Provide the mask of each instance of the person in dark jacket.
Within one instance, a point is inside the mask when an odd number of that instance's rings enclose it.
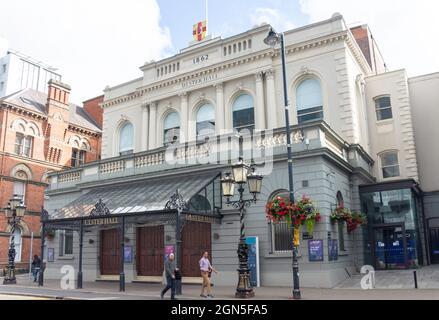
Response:
[[[39,255],[34,255],[32,263],[32,273],[34,278],[34,282],[37,282],[38,276],[40,272],[41,268],[41,259],[37,256]]]
[[[165,262],[165,272],[167,284],[165,288],[162,290],[161,295],[161,300],[169,289],[171,289],[171,300],[176,300],[175,295],[175,273],[178,269],[176,267],[175,257],[173,253],[171,253],[168,258]]]

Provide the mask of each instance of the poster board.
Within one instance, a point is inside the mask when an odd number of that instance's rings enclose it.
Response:
[[[247,244],[249,248],[248,259],[248,263],[250,271],[250,280],[253,287],[260,287],[260,277],[259,254],[259,238],[257,237],[247,237],[246,240],[246,244]]]

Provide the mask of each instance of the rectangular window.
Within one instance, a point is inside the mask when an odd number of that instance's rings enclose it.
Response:
[[[2,72],[5,73],[6,73],[7,69],[7,65],[5,64],[3,64],[2,68]]]
[[[319,107],[310,108],[301,110],[298,111],[298,123],[301,124],[321,119],[323,119],[324,116],[323,111],[323,106],[319,106]]]
[[[86,155],[86,151],[84,150],[72,149],[71,166],[74,167],[78,167],[85,163]]]
[[[344,237],[345,223],[338,223],[338,227],[339,241],[339,247],[341,252],[345,252],[345,241]]]
[[[272,224],[273,247],[273,251],[278,253],[283,252],[291,252],[293,249],[293,236],[292,231],[288,226],[286,222],[281,222],[283,223],[276,224]]]
[[[249,108],[247,109],[239,110],[233,112],[233,124],[234,128],[238,131],[245,129],[253,130],[255,126],[254,123],[255,123],[254,110],[253,108]]]
[[[59,231],[60,237],[60,256],[73,255],[73,232],[74,231],[70,230]]]
[[[383,178],[387,178],[398,177],[400,176],[400,171],[399,166],[398,155],[395,151],[390,153],[383,154],[380,158],[381,158],[381,164],[382,168]]]
[[[78,149],[72,149],[71,166],[73,167],[77,167],[78,165],[78,158],[79,156],[78,151],[79,153]]]
[[[375,100],[377,119],[379,121],[390,119],[394,118],[393,117],[392,109],[391,104],[391,100],[390,96],[386,97],[383,97],[375,99]]]
[[[14,195],[18,195],[23,201],[24,203],[25,199],[25,192],[26,186],[25,182],[21,181],[16,181],[14,182],[13,191]]]
[[[27,157],[31,157],[32,155],[32,151],[33,137],[29,136],[24,138],[24,144],[23,155]]]
[[[20,155],[22,155],[23,146],[24,142],[24,135],[19,133],[16,134],[15,145],[15,154]]]

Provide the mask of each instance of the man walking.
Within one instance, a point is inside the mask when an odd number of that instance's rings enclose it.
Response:
[[[175,273],[178,269],[176,268],[175,257],[173,253],[171,253],[168,258],[165,262],[165,271],[167,284],[165,288],[162,290],[161,295],[161,300],[169,289],[171,289],[171,300],[176,300],[175,295]]]

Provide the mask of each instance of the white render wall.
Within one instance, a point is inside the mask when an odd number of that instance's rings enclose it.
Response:
[[[418,152],[419,170],[421,187],[423,191],[428,192],[439,191],[439,171],[438,167],[439,161],[439,144],[437,140],[439,136],[439,127],[438,123],[439,115],[439,73],[417,77],[409,79],[410,98],[412,103],[413,117],[416,145]]]
[[[416,146],[415,145],[415,133],[413,127],[412,115],[413,105],[410,99],[407,76],[405,70],[396,71],[366,78],[366,99],[368,107],[369,130],[371,147],[371,155],[376,161],[374,168],[374,176],[380,181],[384,181],[398,180],[402,178],[409,178],[419,181]],[[387,151],[398,151],[398,155],[400,168],[400,177],[383,179],[379,155]],[[383,95],[390,95],[392,108],[393,118],[381,121],[377,121],[375,106],[375,98]]]
[[[262,42],[268,31],[270,26],[266,25],[224,40],[217,38],[183,50],[180,54],[158,62],[151,62],[142,67],[144,77],[116,87],[106,89],[104,107],[103,159],[119,156],[118,145],[120,126],[127,121],[132,122],[135,130],[134,153],[154,149],[163,145],[163,120],[169,112],[176,111],[180,113],[182,141],[195,141],[196,112],[203,103],[210,102],[216,109],[217,134],[232,131],[232,105],[236,97],[241,93],[249,93],[254,99],[256,129],[270,129],[284,126],[283,92],[281,62],[279,51],[274,51]],[[324,106],[324,119],[342,138],[351,143],[359,143],[368,151],[368,140],[363,90],[361,82],[371,71],[341,16],[336,16],[329,20],[290,31],[285,33],[287,53],[287,75],[291,122],[297,125],[297,116],[295,90],[302,80],[311,77],[318,78],[321,82]],[[194,64],[194,59],[208,55],[208,60]],[[241,45],[241,51],[232,49]],[[243,42],[247,43],[247,48],[243,49]],[[161,74],[163,67],[168,71]],[[228,48],[232,48],[231,55]],[[248,44],[251,40],[251,48]]]

